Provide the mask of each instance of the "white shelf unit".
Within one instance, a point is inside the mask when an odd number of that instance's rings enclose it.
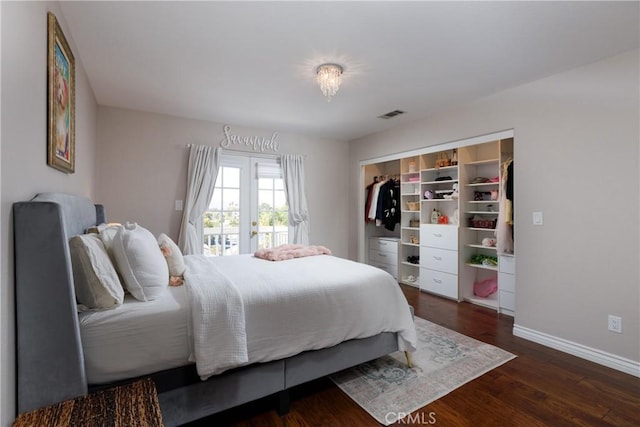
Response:
[[[454,220],[459,210],[459,166],[430,167],[437,161],[438,155],[442,156],[442,153],[433,153],[421,156],[421,224],[433,224],[431,216],[435,209],[446,222],[440,225],[457,225]],[[454,196],[454,187],[458,187],[458,191]]]
[[[420,160],[419,156],[413,156],[400,159],[401,194],[401,226],[399,250],[399,262],[398,281],[401,283],[417,287],[419,282],[419,264],[407,261],[410,259],[417,259],[413,257],[419,257],[419,234],[421,189],[420,178]]]
[[[474,295],[474,284],[487,280],[497,280],[498,267],[469,262],[475,257],[484,256],[497,259],[496,249],[483,244],[483,238],[495,238],[495,229],[472,225],[472,219],[483,221],[496,221],[498,216],[499,196],[500,183],[494,179],[500,175],[500,156],[499,141],[492,141],[486,143],[462,148],[460,152],[461,170],[460,174],[461,186],[461,202],[464,212],[460,215],[461,229],[461,242],[462,248],[460,258],[460,287],[461,299],[497,310],[499,306],[498,291],[486,297]],[[476,182],[483,178],[486,182]]]
[[[497,220],[500,207],[500,182],[494,178],[501,176],[501,165],[508,156],[513,156],[513,136],[508,136],[504,139],[486,140],[456,145],[458,164],[451,164],[453,144],[448,144],[448,150],[418,152],[397,159],[394,167],[400,178],[401,223],[394,233],[398,238],[398,282],[418,287],[422,290],[460,301],[466,301],[513,315],[515,311],[515,274],[501,270],[504,258],[498,255],[496,247],[483,244],[485,238],[495,239],[494,228],[473,227],[469,222],[471,218]],[[473,284],[493,277],[498,283],[498,291],[485,298],[473,294]],[[484,255],[498,259],[498,266],[469,263],[473,255]],[[445,223],[431,224],[431,218],[434,208],[446,219]],[[449,237],[447,247],[441,247],[438,239],[428,233],[434,233]],[[451,197],[454,185],[457,185],[458,198]],[[473,182],[476,177],[483,177],[489,182]],[[509,257],[514,265],[515,257]]]
[[[502,313],[514,316],[516,308],[515,303],[515,296],[516,292],[515,285],[515,256],[507,255],[501,255],[499,258],[499,270],[498,274],[499,292],[499,306]]]
[[[497,222],[500,205],[500,182],[494,178],[501,176],[501,165],[504,160],[505,152],[513,153],[513,138],[466,147],[460,150],[461,168],[460,177],[461,185],[461,204],[464,211],[461,215],[461,250],[459,275],[461,298],[466,301],[494,309],[511,315],[515,312],[513,292],[503,290],[506,280],[500,270],[503,257],[499,256],[496,247],[483,244],[483,238],[495,239],[495,225],[472,223],[472,219],[483,221],[493,220]],[[479,283],[489,279],[496,281],[497,291],[485,298],[474,294],[474,283]],[[473,257],[486,256],[497,260],[497,265],[486,265],[470,262]],[[481,178],[485,179],[489,182],[477,182]],[[512,310],[504,308],[506,303]]]
[[[369,264],[384,270],[393,276],[397,281],[398,275],[398,245],[399,239],[391,237],[371,237],[369,240]]]
[[[422,224],[421,229],[420,266],[420,289],[455,300],[459,300],[458,271],[458,227],[445,225],[431,224]]]

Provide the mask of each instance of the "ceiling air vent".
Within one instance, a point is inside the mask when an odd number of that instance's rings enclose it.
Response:
[[[385,119],[389,119],[394,117],[406,113],[403,111],[399,110],[395,110],[390,112],[389,112],[380,116],[378,116],[378,118]]]

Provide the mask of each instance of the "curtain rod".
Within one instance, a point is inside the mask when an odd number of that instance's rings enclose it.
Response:
[[[242,155],[252,157],[256,157],[274,159],[280,159],[281,154],[257,153],[253,152],[240,150],[236,150],[224,148],[222,150],[223,153],[227,153],[231,155]],[[187,143],[187,149],[196,144]],[[306,159],[307,155],[303,153],[303,158]]]

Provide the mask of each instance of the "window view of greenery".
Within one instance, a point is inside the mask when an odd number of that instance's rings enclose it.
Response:
[[[288,209],[284,192],[283,181],[281,178],[260,178],[258,181],[258,236],[259,240],[258,245],[258,249],[269,248],[283,244],[288,243]]]
[[[211,256],[231,255],[239,253],[240,222],[240,169],[233,167],[222,167],[218,176],[209,209],[203,216],[204,238],[204,254]],[[288,209],[284,192],[282,178],[258,178],[257,225],[250,229],[258,234],[251,238],[258,240],[258,249],[269,248],[283,244],[288,243]]]
[[[203,214],[204,240],[204,254],[214,256],[239,254],[240,202],[240,169],[233,167],[222,167],[218,175],[209,209]]]

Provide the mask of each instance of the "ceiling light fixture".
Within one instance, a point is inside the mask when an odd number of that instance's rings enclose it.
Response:
[[[343,68],[339,65],[330,63],[319,65],[316,70],[317,74],[317,81],[323,94],[327,97],[328,103],[332,97],[336,95],[341,85],[342,81]]]

